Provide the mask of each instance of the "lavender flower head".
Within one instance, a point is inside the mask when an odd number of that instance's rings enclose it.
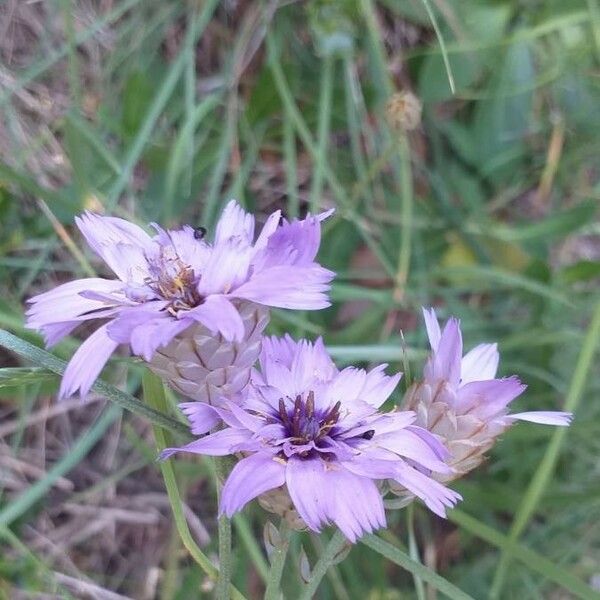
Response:
[[[363,534],[385,526],[384,504],[376,481],[394,480],[422,499],[436,514],[445,515],[446,507],[453,506],[460,496],[429,477],[432,471],[446,473],[451,471],[444,462],[448,453],[432,434],[414,425],[415,413],[406,411],[382,412],[378,410],[396,387],[401,374],[390,377],[384,374],[385,364],[368,371],[351,367],[338,371],[327,353],[321,340],[296,342],[287,336],[283,338],[264,338],[260,359],[260,372],[254,372],[243,403],[226,402],[221,406],[194,403],[186,406],[186,412],[196,434],[205,430],[220,419],[224,420],[225,428],[181,447],[164,450],[161,456],[166,458],[179,451],[218,456],[241,453],[244,457],[234,467],[223,488],[220,503],[220,513],[231,516],[253,499],[284,485],[299,516],[312,531],[319,531],[324,524],[335,523],[352,543]]]
[[[132,353],[150,361],[157,350],[166,346],[179,334],[198,324],[206,330],[205,335],[219,335],[224,341],[242,341],[248,330],[240,313],[240,304],[249,302],[270,307],[313,310],[329,306],[327,293],[333,274],[314,261],[320,242],[320,223],[330,212],[293,222],[282,221],[280,211],[272,213],[254,241],[255,218],[246,212],[234,201],[229,201],[217,224],[213,244],[206,241],[202,230],[186,226],[178,230],[165,230],[153,223],[156,234],[152,237],[139,227],[123,219],[86,213],[76,219],[76,223],[89,245],[111,268],[118,279],[88,278],[69,282],[29,300],[27,327],[43,332],[47,346],[54,345],[85,321],[98,320],[105,321],[83,343],[69,362],[61,384],[60,395],[86,394],[110,356],[120,344],[129,344]]]
[[[480,344],[463,356],[462,338],[459,321],[455,318],[450,318],[442,331],[433,309],[423,310],[432,352],[424,368],[424,380],[413,385],[406,394],[403,408],[416,411],[418,424],[437,436],[447,447],[451,454],[450,464],[454,469],[454,473],[437,476],[440,481],[448,481],[471,470],[482,462],[484,453],[495,443],[496,438],[517,420],[560,426],[568,426],[572,418],[572,413],[549,411],[536,411],[509,414],[509,406],[526,388],[516,376],[499,379],[495,378],[499,362],[499,355],[496,344]]]

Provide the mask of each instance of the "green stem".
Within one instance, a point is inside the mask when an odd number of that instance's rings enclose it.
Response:
[[[233,523],[237,535],[241,541],[261,580],[266,584],[269,576],[269,566],[264,556],[263,552],[256,539],[253,532],[248,523],[240,512],[233,517]]]
[[[219,517],[218,521],[219,551],[219,576],[215,592],[215,598],[218,600],[228,600],[232,568],[231,524],[230,519],[224,515]],[[227,462],[225,458],[217,457],[214,460],[219,500],[224,482],[227,476]]]
[[[406,513],[407,524],[409,543],[409,554],[412,559],[417,562],[421,562],[417,545],[414,527],[414,504],[411,503],[407,508]],[[413,573],[413,578],[415,586],[415,589],[418,600],[425,600],[426,597],[423,582],[419,574]]]
[[[514,544],[526,527],[538,504],[553,473],[564,440],[568,432],[568,428],[558,427],[554,432],[545,454],[522,500],[508,535],[509,543]],[[597,345],[600,338],[600,303],[598,303],[582,346],[564,406],[565,411],[575,412],[578,406],[589,378],[588,374],[591,367]],[[495,575],[489,597],[493,599],[502,597],[502,591],[504,582],[512,556],[512,550],[510,546],[503,550]]]
[[[401,201],[401,215],[402,221],[401,225],[400,246],[395,282],[394,300],[399,301],[402,299],[408,278],[411,256],[413,207],[414,199],[411,166],[411,158],[409,145],[405,133],[400,132],[398,140],[399,166]]]
[[[267,586],[264,598],[266,600],[279,600],[280,596],[280,584],[289,546],[291,530],[283,518],[279,529],[280,543],[274,549],[271,558],[271,566],[268,577]]]
[[[219,576],[219,571],[198,546],[192,536],[183,512],[182,503],[172,465],[170,460],[161,461],[160,466],[177,530],[184,546],[191,556],[205,573],[213,580],[217,580]],[[166,401],[163,384],[159,378],[149,371],[145,371],[143,378],[143,386],[144,396],[147,402],[154,405],[158,410],[166,410]],[[158,450],[161,450],[168,446],[165,430],[153,425],[154,434]],[[234,600],[246,600],[245,596],[238,591],[234,586],[230,585],[230,597]]]
[[[311,213],[316,214],[319,208],[319,203],[322,191],[324,169],[327,159],[326,155],[329,135],[331,110],[333,87],[333,73],[334,59],[332,54],[328,54],[324,60],[321,81],[318,124],[317,143],[317,154],[313,171],[310,192],[310,200],[309,204]]]
[[[300,596],[298,600],[311,600],[316,592],[321,581],[334,562],[336,557],[348,542],[339,529],[331,538],[320,558],[312,570],[311,576]]]

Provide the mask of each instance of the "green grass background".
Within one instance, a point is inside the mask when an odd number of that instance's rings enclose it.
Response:
[[[333,307],[319,313],[274,311],[271,332],[323,337],[341,364],[384,362],[418,376],[426,347],[419,307],[435,304],[442,316],[460,316],[467,347],[485,341],[499,341],[502,374],[517,373],[529,386],[517,410],[575,408],[575,422],[567,432],[523,423],[505,434],[484,466],[456,486],[465,500],[445,523],[422,510],[389,512],[390,529],[381,535],[475,598],[600,598],[600,372],[594,352],[600,330],[600,224],[598,220],[600,125],[600,6],[596,0],[442,0],[266,2],[83,1],[51,0],[45,3],[8,3],[3,8],[0,191],[0,326],[38,346],[41,339],[22,328],[25,298],[55,285],[102,269],[73,228],[73,217],[84,209],[100,210],[142,223],[213,225],[225,201],[233,196],[261,218],[279,207],[290,217],[335,207],[336,213],[325,225],[319,261],[339,273],[332,289]],[[157,474],[152,437],[140,418],[107,404],[96,420],[76,420],[58,455],[38,457],[46,471],[18,493],[8,487],[0,496],[0,598],[34,597],[42,591],[65,597],[81,597],[56,580],[56,557],[28,542],[27,528],[46,512],[52,478],[83,467],[104,433],[119,420],[118,448],[109,485],[126,485],[131,465]],[[322,582],[318,598],[435,598],[435,590],[372,549],[359,544]],[[22,423],[1,440],[4,456],[23,457],[30,438],[26,417],[52,398],[57,386],[52,364],[4,352],[0,381],[2,420]],[[265,564],[259,547],[266,515],[254,506],[234,526],[234,584],[251,597],[259,597]],[[180,600],[199,597],[202,574],[186,557],[166,515],[168,535],[151,560],[161,573],[154,596]],[[316,562],[330,530],[320,539],[296,535],[283,579],[286,598],[298,598],[301,572]],[[421,125],[409,133],[390,127],[385,107],[393,93],[411,91],[423,105]],[[141,598],[142,572],[136,565],[125,578],[91,569],[84,574],[103,588]],[[140,374],[117,357],[103,377],[137,395]],[[209,472],[197,462],[176,464],[182,489],[193,489]],[[215,495],[206,491],[201,504],[196,496],[189,502],[214,533]],[[66,360],[78,343],[70,338],[53,351]],[[77,480],[74,495],[80,498],[93,483]],[[206,552],[217,550],[214,537]]]

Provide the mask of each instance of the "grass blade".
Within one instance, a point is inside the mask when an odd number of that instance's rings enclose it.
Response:
[[[578,597],[587,600],[598,600],[600,594],[594,591],[582,581],[561,567],[532,550],[516,542],[511,542],[508,537],[469,515],[454,508],[448,515],[449,520],[478,537],[499,548],[509,550],[515,558],[531,569],[543,575]]]
[[[470,596],[433,571],[421,564],[413,560],[410,556],[389,543],[374,535],[367,535],[360,540],[360,542],[391,561],[405,569],[423,581],[429,583],[442,593],[452,600],[475,600]]]
[[[531,482],[524,495],[510,530],[508,538],[512,545],[504,550],[495,574],[490,594],[490,598],[500,598],[504,582],[513,551],[514,543],[524,530],[535,511],[537,505],[553,473],[563,443],[569,431],[568,428],[556,428],[543,458]],[[582,346],[564,407],[566,411],[575,412],[578,406],[586,386],[596,348],[600,339],[600,303],[598,303]]]
[[[154,424],[171,431],[189,436],[189,430],[186,425],[148,406],[136,398],[101,380],[97,380],[91,390],[104,396],[120,407],[148,419]],[[43,367],[59,375],[63,374],[67,363],[48,352],[4,330],[0,330],[0,345],[31,361],[38,366]]]

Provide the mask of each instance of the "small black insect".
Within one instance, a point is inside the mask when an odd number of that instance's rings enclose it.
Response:
[[[361,437],[364,439],[369,440],[373,438],[375,433],[375,430],[369,430],[365,432],[364,432]]]
[[[194,229],[194,238],[197,240],[202,240],[205,236],[207,232],[207,228],[201,226]]]

